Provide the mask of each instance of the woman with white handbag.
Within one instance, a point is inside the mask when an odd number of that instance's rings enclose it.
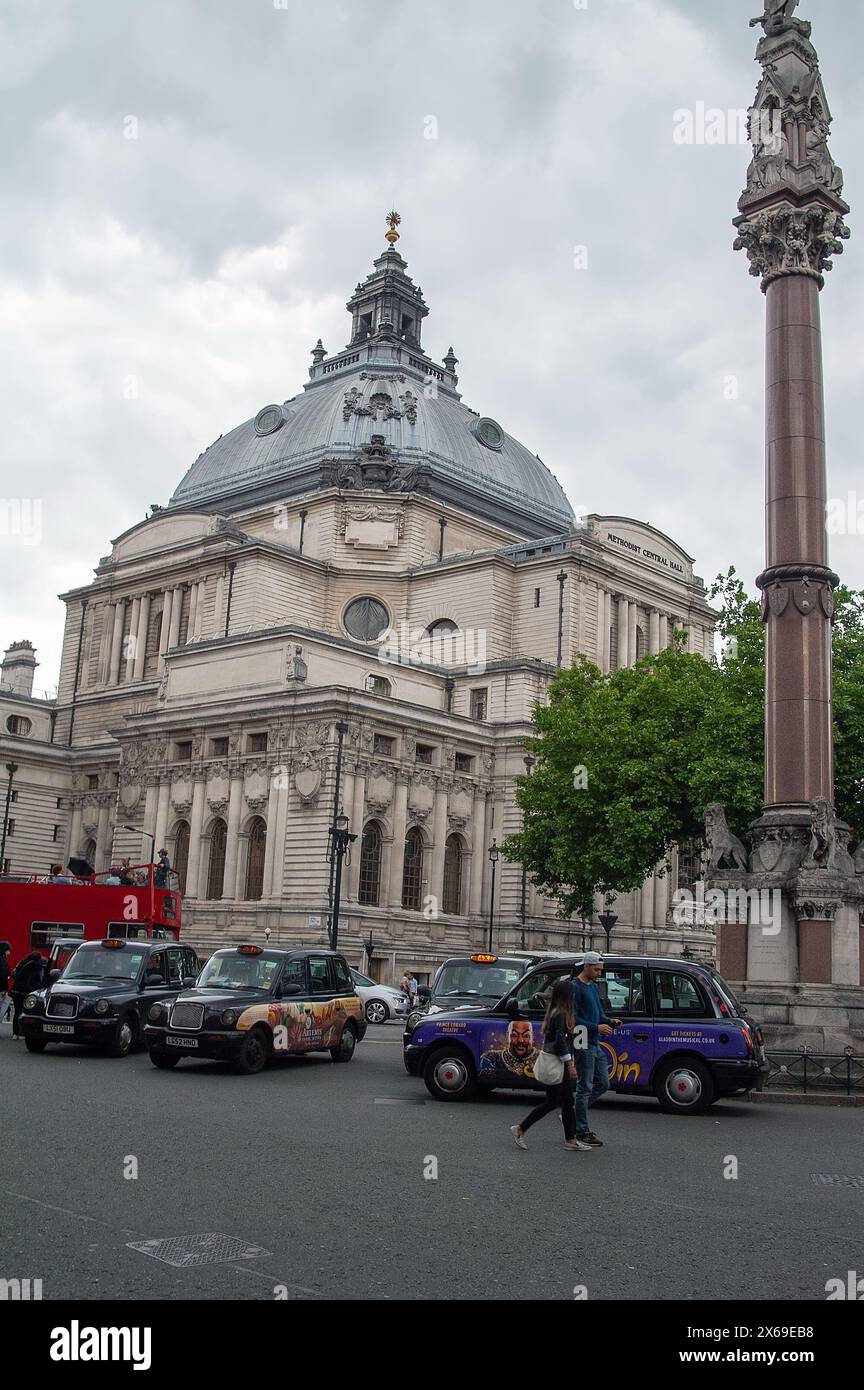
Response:
[[[543,1048],[534,1064],[533,1073],[536,1080],[543,1084],[546,1094],[546,1100],[534,1108],[521,1124],[510,1127],[516,1145],[521,1149],[528,1148],[523,1138],[527,1130],[539,1120],[560,1108],[565,1134],[565,1147],[572,1151],[590,1151],[591,1146],[576,1139],[573,1106],[573,1085],[576,1075],[572,1051],[572,1036],[575,1026],[573,1014],[573,995],[570,980],[557,981],[552,990],[543,1025],[544,1033]]]

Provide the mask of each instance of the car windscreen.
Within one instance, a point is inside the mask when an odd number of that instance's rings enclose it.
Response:
[[[523,976],[524,968],[520,965],[506,965],[499,961],[493,964],[488,964],[467,961],[445,963],[435,984],[434,997],[436,1002],[449,997],[462,996],[497,1001]]]
[[[201,990],[206,988],[232,990],[255,989],[270,990],[278,973],[281,963],[281,958],[265,954],[243,955],[231,952],[225,955],[217,954],[211,957],[198,979],[196,987]]]
[[[85,981],[89,979],[119,979],[132,981],[137,978],[141,966],[147,951],[139,949],[111,949],[99,947],[91,949],[80,946],[67,964],[61,975],[61,982],[66,983],[73,980]]]

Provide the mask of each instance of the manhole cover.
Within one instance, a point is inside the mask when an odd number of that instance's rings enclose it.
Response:
[[[425,1100],[422,1098],[374,1098],[374,1104],[391,1105],[425,1105]]]
[[[864,1176],[835,1175],[820,1173],[812,1173],[811,1178],[816,1185],[829,1185],[843,1187],[849,1187],[864,1191]]]
[[[271,1252],[260,1246],[238,1238],[216,1233],[189,1235],[127,1243],[128,1247],[178,1268],[183,1268],[240,1259],[252,1259],[270,1256]]]

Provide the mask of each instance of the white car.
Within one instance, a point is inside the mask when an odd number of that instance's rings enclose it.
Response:
[[[390,1017],[403,1017],[407,1015],[410,1005],[409,997],[397,988],[376,982],[355,970],[351,971],[358,995],[363,1005],[366,1018],[370,1024],[378,1024],[386,1022]]]

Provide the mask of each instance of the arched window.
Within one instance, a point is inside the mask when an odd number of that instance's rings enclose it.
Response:
[[[224,875],[227,835],[227,826],[224,820],[216,819],[211,827],[206,899],[211,900],[217,900],[222,898],[224,885]]]
[[[462,863],[462,846],[458,835],[450,835],[446,841],[444,859],[442,903],[442,911],[446,914],[458,914],[461,909]]]
[[[382,841],[381,831],[376,822],[369,822],[362,837],[358,895],[358,899],[361,904],[378,906],[379,902]]]
[[[452,619],[446,618],[441,618],[429,624],[426,631],[431,636],[437,635],[441,636],[458,631],[458,626]]]
[[[249,841],[244,896],[247,901],[257,901],[263,896],[264,867],[267,827],[263,818],[257,817],[252,821],[249,831]]]
[[[421,904],[423,861],[423,841],[419,829],[411,828],[405,837],[401,907],[419,912]]]
[[[188,822],[180,821],[175,829],[173,863],[173,868],[179,877],[179,890],[182,896],[186,891],[186,883],[189,853],[190,835],[190,827]]]

